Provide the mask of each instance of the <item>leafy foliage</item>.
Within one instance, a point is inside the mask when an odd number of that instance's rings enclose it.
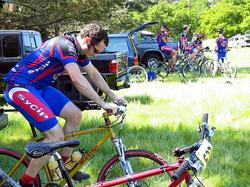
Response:
[[[172,0],[87,0],[57,0],[53,1],[47,0],[15,0],[15,6],[14,11],[7,11],[5,4],[5,9],[0,9],[0,29],[32,29],[40,31],[45,35],[49,32],[57,35],[65,31],[79,30],[85,24],[94,21],[105,25],[110,32],[119,32],[128,31],[143,23],[150,21],[159,21],[160,24],[167,23],[172,29],[172,34],[175,38],[182,30],[182,25],[187,24],[191,26],[190,32],[203,32],[209,37],[215,37],[215,28],[224,27],[226,36],[231,36],[237,33],[243,33],[250,28],[250,0],[182,0],[178,1]],[[160,26],[151,28],[151,31],[156,32]]]

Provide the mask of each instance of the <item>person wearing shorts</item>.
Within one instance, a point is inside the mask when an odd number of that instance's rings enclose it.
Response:
[[[35,127],[45,135],[45,141],[63,141],[65,133],[70,133],[79,130],[82,116],[81,110],[62,93],[58,90],[51,86],[51,83],[57,79],[61,74],[66,72],[79,92],[98,104],[102,108],[107,111],[116,111],[116,106],[105,102],[102,100],[85,77],[81,74],[81,69],[85,71],[89,76],[92,82],[109,96],[114,104],[119,100],[124,101],[115,95],[97,70],[92,64],[88,57],[101,52],[108,44],[108,36],[105,30],[99,24],[91,23],[86,25],[76,37],[72,36],[59,36],[46,41],[40,46],[15,65],[8,73],[5,79],[6,83],[4,94],[6,101],[20,112],[26,118],[29,123]],[[20,181],[21,186],[29,187],[33,185],[36,176],[40,170],[48,160],[49,156],[44,156],[38,159],[32,159],[27,169],[23,175]],[[61,154],[63,160],[67,160],[72,154],[73,148],[66,147],[62,149]],[[76,180],[86,179],[89,178],[89,174],[84,174],[79,171],[76,174]],[[56,115],[65,119],[65,124],[62,128],[58,122]]]
[[[180,54],[183,54],[185,52],[186,48],[188,45],[188,37],[189,39],[188,34],[190,27],[187,25],[185,25],[182,27],[183,31],[184,32],[180,33],[179,38],[179,42],[178,40],[179,44]]]
[[[220,60],[221,60],[225,63],[228,45],[228,40],[224,35],[223,37],[223,32],[224,32],[223,28],[221,28],[217,30],[218,36],[217,40],[216,38],[215,54],[214,59],[214,63],[213,76],[214,78],[218,70],[218,65]]]
[[[176,60],[177,56],[177,51],[174,49],[168,46],[167,47],[168,37],[166,36],[162,38],[160,43],[159,44],[160,49],[167,55],[170,56],[169,61],[168,59],[170,67],[170,68],[174,69],[175,67]]]

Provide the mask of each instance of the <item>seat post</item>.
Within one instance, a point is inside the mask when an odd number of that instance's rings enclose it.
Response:
[[[32,133],[33,138],[37,138],[38,135],[37,134],[34,126],[29,123]]]

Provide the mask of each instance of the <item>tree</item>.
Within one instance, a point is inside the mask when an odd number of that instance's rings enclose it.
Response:
[[[236,33],[242,32],[242,30],[241,26],[240,26],[244,19],[244,7],[235,5],[233,3],[229,2],[227,3],[223,2],[219,2],[214,6],[209,9],[202,14],[199,22],[200,24],[200,30],[205,33],[208,37],[215,37],[216,35],[216,28],[224,28],[225,32],[225,35],[230,36],[234,35]]]

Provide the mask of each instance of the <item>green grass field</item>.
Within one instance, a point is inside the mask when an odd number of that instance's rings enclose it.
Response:
[[[227,84],[225,79],[221,78],[211,79],[200,79],[196,82],[182,83],[177,78],[168,82],[151,82],[134,85],[129,89],[116,92],[128,101],[128,109],[126,121],[121,134],[124,144],[130,149],[144,149],[158,153],[170,162],[176,161],[171,152],[177,147],[188,146],[199,140],[199,134],[196,130],[196,125],[201,122],[202,115],[205,111],[209,113],[209,125],[216,127],[216,132],[212,140],[212,144],[214,148],[213,156],[206,169],[201,175],[206,187],[243,187],[250,186],[250,109],[250,48],[243,48],[245,49],[231,50],[228,57],[237,64],[239,71],[235,80],[230,80],[232,84]],[[23,117],[17,113],[13,113],[9,115],[9,127],[0,132],[0,147],[9,147],[23,152],[23,148],[30,138],[31,134],[28,124]],[[91,181],[95,181],[99,171],[104,164],[115,152],[110,142],[107,142],[87,164],[84,170],[91,174]],[[101,111],[85,111],[81,128],[83,129],[96,126],[102,124]],[[101,135],[89,135],[80,138],[85,149],[90,150],[91,146]]]

